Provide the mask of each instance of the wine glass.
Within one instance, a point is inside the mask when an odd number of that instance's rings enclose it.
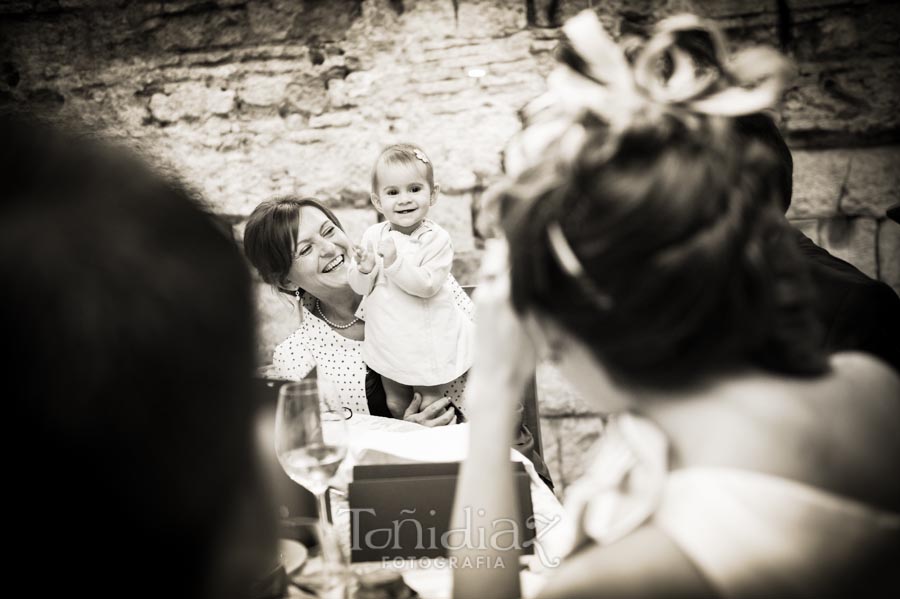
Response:
[[[316,583],[328,589],[343,582],[343,559],[340,547],[327,516],[327,492],[330,481],[337,471],[347,452],[347,430],[343,412],[332,384],[321,378],[308,377],[300,381],[285,384],[280,388],[275,421],[275,450],[281,467],[290,478],[314,494],[317,499],[319,522],[319,538],[322,552],[323,564],[321,575]]]

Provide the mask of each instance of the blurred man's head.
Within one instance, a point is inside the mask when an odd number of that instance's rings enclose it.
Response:
[[[211,591],[208,585],[230,516],[254,477],[252,433],[253,417],[250,388],[254,348],[250,280],[232,238],[195,203],[183,186],[157,174],[127,152],[22,116],[0,114],[0,276],[3,282],[0,316],[7,350],[4,401],[17,448],[13,463],[13,507],[10,512],[25,532],[8,546],[43,573],[35,584],[58,582],[68,589],[90,589],[89,594],[201,596]],[[47,551],[49,541],[66,548],[55,560]]]
[[[767,146],[773,153],[777,160],[776,167],[778,171],[777,175],[780,182],[780,198],[783,210],[786,214],[790,206],[792,197],[793,162],[791,153],[777,125],[771,117],[763,113],[758,113],[750,115],[735,118],[735,130],[737,134],[747,140],[755,140]]]

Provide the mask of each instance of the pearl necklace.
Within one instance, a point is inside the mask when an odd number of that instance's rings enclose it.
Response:
[[[316,299],[316,305],[315,303],[316,310],[320,318],[333,328],[338,329],[346,329],[352,326],[358,322],[360,318],[356,317],[351,321],[347,324],[343,325],[339,325],[332,322],[327,318],[326,318],[321,309],[320,303],[318,299]]]

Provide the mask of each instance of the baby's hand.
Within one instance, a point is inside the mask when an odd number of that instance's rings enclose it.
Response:
[[[397,257],[396,246],[392,238],[388,237],[380,242],[378,252],[383,258],[384,266],[385,268],[389,267],[393,264]]]
[[[369,251],[359,245],[353,247],[353,254],[356,261],[358,270],[363,274],[369,274],[374,269],[375,263],[375,256],[373,252]]]

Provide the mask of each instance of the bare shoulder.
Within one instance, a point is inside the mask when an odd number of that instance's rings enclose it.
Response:
[[[858,352],[842,352],[832,356],[830,360],[833,372],[836,378],[844,387],[849,386],[868,396],[874,401],[887,401],[900,407],[900,375],[884,362],[870,355]]]
[[[743,385],[744,390],[751,390],[755,393],[754,401],[759,402],[764,398],[769,407],[779,407],[783,416],[795,413],[815,416],[815,420],[821,422],[823,418],[836,418],[847,425],[862,424],[871,425],[874,415],[880,418],[893,413],[895,422],[900,416],[900,376],[890,367],[876,358],[860,352],[835,353],[830,359],[831,370],[826,374],[815,378],[791,378],[766,376],[753,379],[749,385]]]
[[[714,466],[747,469],[797,481],[846,497],[892,509],[900,508],[900,483],[894,475],[895,465],[900,459],[900,380],[892,369],[875,358],[859,353],[842,353],[832,356],[830,372],[814,378],[778,376],[759,372],[740,378],[723,380],[690,409],[671,410],[679,419],[669,418],[673,441],[683,465]]]
[[[834,354],[831,359],[834,383],[832,401],[836,409],[851,421],[856,421],[874,432],[881,431],[889,439],[893,440],[896,448],[900,450],[900,435],[898,435],[897,424],[900,420],[900,375],[885,363],[867,354],[854,352]]]
[[[876,358],[856,352],[834,354],[831,359],[831,373],[816,382],[802,387],[803,392],[794,398],[812,416],[798,437],[804,442],[812,480],[820,486],[847,496],[892,509],[900,508],[900,487],[893,474],[896,462],[900,459],[900,378],[894,370]]]

